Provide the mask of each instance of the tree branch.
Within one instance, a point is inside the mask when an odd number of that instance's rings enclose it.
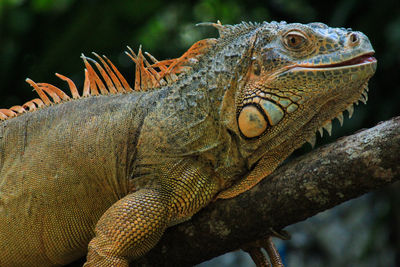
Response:
[[[269,233],[269,228],[280,229],[291,224],[298,222],[355,197],[400,180],[400,116],[381,123],[374,127],[340,139],[333,143],[319,148],[282,166],[252,189],[235,198],[226,200],[219,200],[211,204],[197,214],[189,221],[171,228],[167,230],[159,244],[139,261],[139,265],[154,266],[191,266],[227,252],[237,249],[243,244],[263,237]]]

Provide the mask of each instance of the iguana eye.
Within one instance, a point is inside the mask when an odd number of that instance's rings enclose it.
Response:
[[[288,32],[284,37],[283,41],[286,47],[290,49],[299,49],[303,47],[307,42],[307,39],[305,35],[300,32],[296,31],[290,31],[292,32]]]

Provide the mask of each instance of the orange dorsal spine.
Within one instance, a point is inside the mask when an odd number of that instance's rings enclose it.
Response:
[[[136,55],[129,46],[126,54],[135,62],[135,81],[134,90],[129,85],[127,81],[111,61],[104,54],[102,57],[93,52],[93,54],[101,63],[82,54],[82,58],[85,66],[85,78],[82,95],[79,93],[75,84],[72,80],[65,76],[57,73],[55,75],[67,83],[72,97],[68,96],[64,91],[53,85],[46,83],[36,83],[30,79],[26,79],[26,82],[30,84],[38,94],[39,98],[31,100],[20,106],[14,106],[8,109],[0,109],[0,120],[6,120],[27,112],[31,112],[44,107],[80,98],[101,95],[128,93],[133,91],[145,91],[161,87],[175,82],[178,78],[178,74],[187,72],[191,69],[191,65],[195,64],[200,56],[204,54],[216,41],[215,39],[205,39],[197,42],[190,47],[182,56],[178,58],[159,61],[147,52],[142,53],[141,45]],[[152,64],[145,58],[144,54],[153,62]]]

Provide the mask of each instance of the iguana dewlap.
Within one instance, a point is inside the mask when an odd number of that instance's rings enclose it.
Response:
[[[139,49],[138,56],[130,50],[128,54],[136,64],[135,83],[133,90],[108,58],[96,55],[98,62],[83,56],[86,69],[83,92],[79,93],[74,83],[64,76],[56,74],[69,85],[70,97],[53,85],[28,81],[41,97],[22,105],[0,110],[0,176],[0,266],[48,266],[65,265],[87,254],[86,266],[126,266],[149,251],[158,241],[167,227],[185,221],[214,199],[233,197],[251,188],[273,171],[290,153],[307,141],[314,143],[316,131],[324,129],[330,132],[332,118],[343,120],[343,110],[353,113],[353,103],[367,100],[367,82],[375,72],[376,64],[373,48],[365,35],[350,29],[332,28],[320,23],[303,24],[269,23],[243,23],[236,25],[223,25],[219,23],[210,24],[219,30],[220,38],[202,40],[196,43],[180,58],[158,61],[149,54],[150,64]]]

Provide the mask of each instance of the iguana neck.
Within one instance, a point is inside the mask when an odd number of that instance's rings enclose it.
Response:
[[[162,164],[159,159],[177,159],[187,156],[193,156],[208,161],[215,171],[224,173],[225,177],[244,172],[244,162],[239,154],[237,140],[228,130],[229,126],[235,118],[235,96],[237,80],[241,75],[237,67],[244,68],[240,63],[243,54],[239,49],[233,54],[218,48],[204,55],[197,64],[193,66],[192,70],[185,74],[180,76],[178,81],[162,90],[168,91],[167,95],[158,105],[154,112],[147,116],[144,123],[139,141],[142,145],[139,152],[137,164],[142,166]],[[144,149],[151,146],[154,150]],[[228,169],[232,174],[225,173]]]
[[[181,76],[177,82],[173,87],[173,91],[177,92],[181,97],[182,102],[189,101],[195,105],[189,106],[187,112],[189,112],[193,109],[198,109],[197,104],[202,107],[207,106],[214,112],[217,120],[223,124],[228,122],[236,120],[235,99],[239,87],[245,83],[245,77],[250,64],[251,51],[252,47],[251,40],[244,35],[241,45],[236,44],[226,45],[223,39],[218,43],[204,55],[202,56],[197,64],[193,65],[191,71]],[[226,106],[233,108],[233,113],[226,114]]]

